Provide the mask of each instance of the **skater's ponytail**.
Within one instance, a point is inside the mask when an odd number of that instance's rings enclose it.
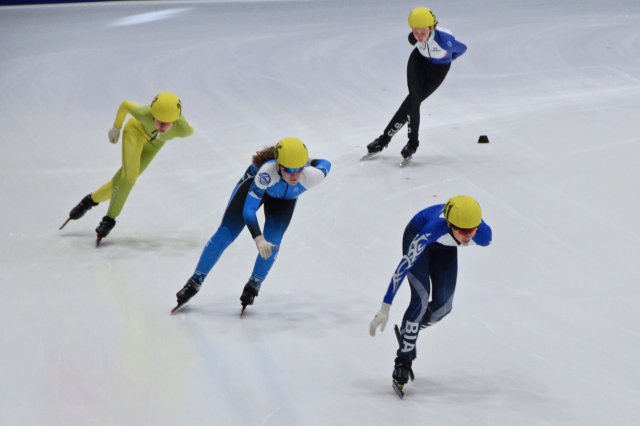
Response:
[[[273,160],[275,157],[275,145],[265,147],[254,154],[252,158],[252,163],[256,165],[259,169],[266,161]]]

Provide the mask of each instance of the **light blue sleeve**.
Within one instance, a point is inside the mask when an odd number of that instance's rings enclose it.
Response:
[[[331,164],[328,160],[322,159],[312,159],[309,164],[313,167],[314,167],[322,171],[325,177],[327,176],[331,168]]]
[[[254,181],[251,185],[244,204],[243,213],[243,219],[253,238],[254,238],[262,234],[257,217],[257,211],[260,206],[261,201],[265,191],[257,186]]]

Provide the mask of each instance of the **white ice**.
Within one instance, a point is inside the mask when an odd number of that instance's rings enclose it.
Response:
[[[408,168],[397,167],[406,133],[403,129],[379,158],[359,163],[366,145],[380,133],[406,94],[407,14],[417,1],[346,0],[341,1],[177,2],[129,2],[0,8],[1,253],[0,424],[13,425],[640,425],[640,278],[637,249],[640,230],[640,3],[636,0],[429,1],[440,21],[469,47],[438,91],[422,105],[421,147]],[[396,345],[391,325],[400,322],[410,294],[406,282],[396,298],[387,330],[372,339],[367,331],[401,255],[401,234],[416,211],[462,192],[477,197],[495,237],[491,247],[460,249],[458,286],[452,314],[420,335],[414,382],[407,385],[405,400],[399,400],[389,385]],[[330,158],[334,166],[326,182],[301,197],[277,261],[253,307],[240,319],[239,296],[257,252],[247,231],[225,253],[200,292],[180,315],[169,315],[177,291],[191,275],[204,244],[217,228],[229,195],[256,150],[286,136],[303,138],[314,157]],[[106,139],[118,106],[126,98],[145,105],[160,91],[178,92],[196,135],[169,142],[138,181],[111,235],[96,250],[94,229],[107,209],[103,204],[58,232],[69,211],[82,197],[110,179],[120,165],[121,145],[113,146]],[[481,133],[490,136],[487,146],[475,143]]]

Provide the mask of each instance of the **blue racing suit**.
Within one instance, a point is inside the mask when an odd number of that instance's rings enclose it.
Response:
[[[250,165],[232,192],[220,226],[205,246],[192,278],[201,284],[224,251],[237,237],[246,224],[253,238],[262,234],[257,217],[257,210],[263,204],[265,217],[264,234],[265,239],[275,245],[280,246],[284,234],[290,222],[297,199],[301,194],[321,182],[330,171],[331,162],[321,159],[313,159],[302,171],[298,182],[294,185],[287,184],[281,177],[278,163],[274,160],[267,161],[259,168],[254,164]],[[257,255],[252,274],[250,279],[258,285],[265,279],[277,256],[278,247],[269,258],[265,259]]]
[[[449,225],[443,214],[444,204],[438,204],[427,208],[417,213],[408,224],[403,234],[403,256],[392,277],[384,298],[384,303],[391,304],[404,278],[408,276],[411,292],[410,302],[405,312],[400,330],[401,340],[397,354],[399,358],[415,358],[415,347],[419,329],[436,323],[451,311],[457,276],[457,248],[460,244],[450,232]],[[489,246],[492,238],[491,229],[483,220],[469,245]]]

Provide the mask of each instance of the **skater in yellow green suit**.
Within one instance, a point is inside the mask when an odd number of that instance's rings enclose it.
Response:
[[[149,106],[140,106],[131,101],[126,100],[119,107],[113,127],[108,133],[109,141],[114,144],[118,141],[121,128],[128,113],[132,116],[124,126],[122,141],[122,166],[115,174],[112,179],[90,194],[84,197],[77,206],[72,209],[67,220],[60,228],[64,227],[69,220],[75,220],[80,218],[90,209],[99,203],[110,200],[108,211],[96,229],[98,245],[102,238],[106,237],[115,225],[115,219],[120,213],[132,188],[138,177],[147,167],[153,158],[168,140],[178,137],[187,137],[193,134],[194,130],[182,115],[182,107],[179,99],[175,94],[168,92],[163,92],[158,94]]]

